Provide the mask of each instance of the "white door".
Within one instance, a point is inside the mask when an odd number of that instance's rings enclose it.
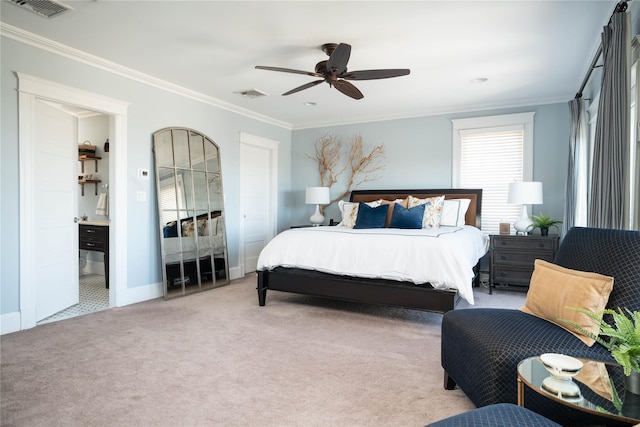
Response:
[[[273,195],[271,193],[271,152],[267,148],[246,144],[241,144],[241,187],[243,214],[243,234],[244,270],[245,274],[256,271],[256,266],[260,252],[273,236],[270,230],[270,212]]]
[[[77,118],[40,101],[36,101],[33,127],[35,148],[34,152],[33,233],[33,277],[35,300],[36,322],[79,302],[78,243],[78,225],[73,221],[77,213],[77,197],[78,193],[77,174]]]

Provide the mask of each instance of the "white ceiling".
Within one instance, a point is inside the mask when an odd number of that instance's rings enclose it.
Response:
[[[295,128],[567,101],[577,92],[597,49],[602,28],[608,21],[617,1],[572,0],[562,1],[279,1],[113,1],[61,1],[75,9],[51,19],[43,18],[2,0],[0,20],[4,23],[211,97],[228,104],[268,117]],[[349,70],[388,68],[410,68],[410,76],[382,80],[352,81],[364,94],[364,100],[353,100],[324,84],[284,97],[282,93],[316,79],[307,76],[254,69],[255,64],[313,71],[316,63],[327,58],[319,47],[327,42],[352,44]],[[243,98],[233,92],[257,88],[270,96],[254,99]],[[488,78],[485,84],[472,83],[473,78]],[[316,102],[314,107],[304,106],[305,102]]]

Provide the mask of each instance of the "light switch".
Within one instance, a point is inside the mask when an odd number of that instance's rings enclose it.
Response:
[[[140,202],[146,202],[147,197],[146,196],[146,192],[144,191],[137,191],[137,201]]]

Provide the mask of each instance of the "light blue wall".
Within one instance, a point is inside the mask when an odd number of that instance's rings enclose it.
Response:
[[[315,141],[327,133],[340,137],[346,146],[354,135],[362,135],[366,153],[376,145],[384,144],[386,156],[384,161],[385,169],[379,174],[380,179],[365,183],[359,188],[368,189],[451,188],[452,176],[452,119],[534,111],[534,158],[533,179],[544,183],[544,205],[533,207],[533,213],[542,212],[562,219],[564,209],[563,205],[568,153],[569,123],[570,118],[568,103],[556,104],[468,113],[444,115],[301,130],[293,131],[292,156],[292,188],[288,200],[293,224],[309,224],[309,217],[313,212],[313,207],[304,205],[304,191],[307,186],[316,186],[320,184],[316,163],[307,157],[313,154]],[[340,219],[336,204],[328,207],[325,214],[326,219]],[[345,180],[345,176],[335,186],[337,190],[332,190],[332,198],[344,188]],[[485,166],[490,169],[499,167],[499,161]]]
[[[304,188],[319,184],[315,163],[305,156],[313,152],[313,144],[318,137],[328,132],[341,136],[345,142],[358,133],[364,138],[365,148],[384,143],[386,152],[385,167],[379,180],[365,184],[360,188],[446,188],[451,186],[452,132],[451,119],[528,111],[535,111],[534,146],[534,179],[544,182],[545,205],[534,207],[534,212],[544,212],[556,217],[562,217],[569,128],[569,111],[566,103],[461,114],[455,114],[292,131],[149,86],[6,38],[1,38],[1,95],[2,121],[0,155],[0,281],[0,315],[19,310],[19,197],[17,87],[15,72],[21,72],[128,102],[128,192],[127,196],[128,258],[127,287],[132,288],[161,282],[154,182],[154,176],[148,181],[140,181],[136,177],[138,167],[153,171],[152,134],[159,129],[170,126],[185,126],[202,132],[215,141],[221,149],[230,260],[230,267],[239,265],[240,187],[239,154],[239,133],[244,132],[280,141],[278,164],[278,193],[279,206],[278,229],[283,230],[294,224],[306,224],[313,208],[304,204]],[[149,203],[137,202],[137,191],[147,191]],[[339,218],[336,206],[327,209],[327,218]]]
[[[133,288],[162,282],[161,273],[153,169],[152,134],[163,127],[183,126],[195,129],[205,134],[220,145],[226,210],[230,267],[239,266],[240,187],[239,152],[239,135],[243,132],[279,141],[278,198],[283,201],[290,190],[291,131],[286,129],[168,92],[19,42],[2,36],[0,55],[1,89],[0,206],[0,296],[0,314],[17,312],[19,308],[19,202],[18,100],[16,72],[21,72],[130,103],[127,124],[128,189],[127,200],[128,257],[127,288]],[[136,178],[138,168],[149,169],[153,173],[148,181],[141,181]],[[288,211],[279,209],[278,225],[289,223]],[[147,202],[137,202],[137,191],[147,191]]]

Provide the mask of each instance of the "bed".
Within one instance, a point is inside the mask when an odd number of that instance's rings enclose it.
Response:
[[[178,222],[172,221],[163,226],[163,245],[167,274],[168,286],[179,285],[181,281],[181,264],[185,275],[190,283],[197,283],[198,266],[195,260],[199,261],[201,273],[206,276],[215,274],[219,279],[225,267],[224,258],[225,240],[223,219],[220,211],[212,211],[209,215],[203,214],[196,216],[195,223],[192,216]],[[213,256],[213,266],[211,260]]]
[[[337,226],[287,230],[275,237],[265,248],[259,257],[257,273],[257,287],[259,306],[265,306],[267,291],[272,290],[375,304],[379,304],[442,313],[454,309],[461,297],[460,289],[413,280],[403,280],[396,277],[363,277],[348,273],[327,272],[322,268],[306,265],[302,268],[285,263],[278,265],[277,261],[271,260],[270,247],[278,247],[280,236],[296,236],[301,240],[301,233],[305,233],[309,236],[320,233],[324,229],[333,236],[343,237]],[[480,234],[482,241],[474,262],[464,266],[469,281],[462,286],[470,288],[479,284],[479,269],[480,259],[488,250],[488,238],[480,232],[482,189],[429,189],[425,190],[360,190],[351,192],[350,203],[370,203],[381,199],[391,201],[407,198],[411,196],[422,199],[444,195],[446,201],[464,199],[470,200],[464,218],[464,226],[458,227],[456,232],[447,231],[444,235],[431,236],[431,240],[449,239],[449,236],[462,234],[461,229],[474,229],[476,235]],[[364,234],[387,234],[385,230],[366,232]],[[324,251],[335,251],[340,245],[334,245]],[[377,263],[384,264],[386,260],[376,260]],[[401,234],[407,234],[407,230],[401,230]],[[302,247],[298,252],[305,252]]]

